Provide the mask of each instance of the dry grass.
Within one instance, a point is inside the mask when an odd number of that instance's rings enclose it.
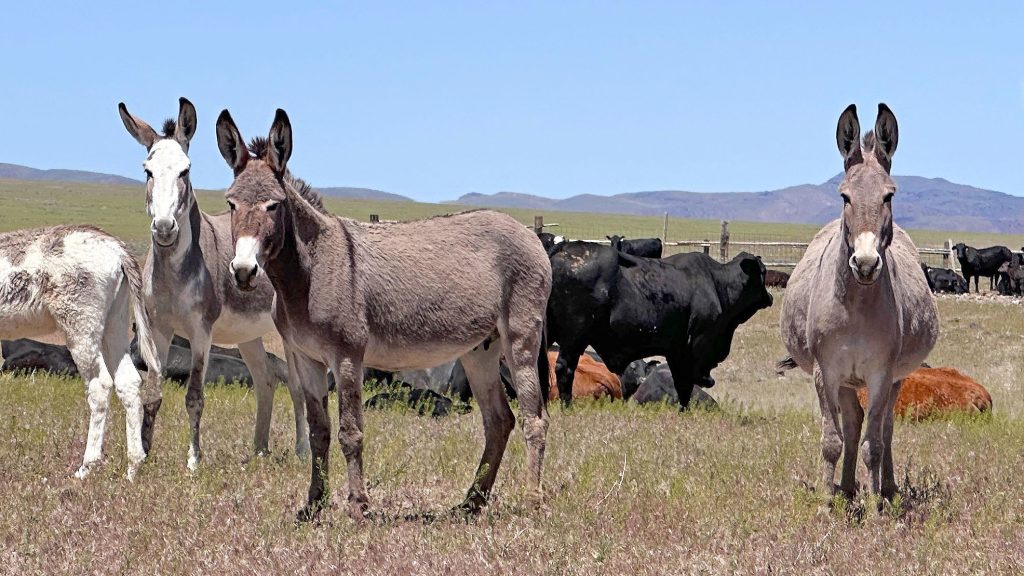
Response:
[[[715,372],[723,411],[680,414],[670,407],[644,409],[620,403],[583,403],[567,413],[553,406],[546,475],[548,501],[541,511],[525,508],[523,440],[516,430],[490,508],[468,523],[442,514],[462,498],[483,445],[478,411],[437,421],[400,411],[367,411],[366,468],[374,517],[357,526],[337,504],[318,526],[294,526],[292,518],[305,493],[309,465],[293,458],[290,404],[280,390],[275,409],[271,458],[249,459],[255,400],[235,386],[209,388],[204,423],[206,460],[198,474],[186,472],[187,429],[182,390],[168,385],[154,450],[134,485],[124,481],[123,418],[116,408],[108,431],[107,464],[86,482],[71,479],[84,447],[86,405],[80,380],[0,375],[5,400],[0,405],[0,480],[4,506],[0,521],[0,573],[244,573],[472,574],[873,573],[1021,573],[1024,557],[1024,489],[1019,481],[1024,433],[1020,388],[1022,308],[1019,304],[941,299],[943,335],[930,363],[954,365],[989,387],[996,410],[991,418],[899,424],[894,437],[903,499],[879,513],[872,501],[832,504],[817,488],[819,427],[809,377],[796,373],[779,379],[770,368],[783,351],[777,334],[779,302],[740,329],[732,357]],[[344,490],[342,457],[335,447],[330,465],[336,504]]]

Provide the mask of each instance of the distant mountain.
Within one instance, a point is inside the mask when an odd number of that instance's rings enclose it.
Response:
[[[408,197],[397,194],[372,189],[349,187],[330,187],[320,188],[314,188],[323,195],[337,197],[353,199],[408,202],[415,201]]]
[[[0,163],[0,178],[39,181],[59,181],[114,185],[142,185],[141,181],[117,175],[76,170],[56,169],[42,170],[14,164]]]
[[[702,193],[681,191],[646,191],[603,196],[584,194],[562,199],[554,199],[522,193],[502,192],[490,195],[477,193],[466,194],[452,203],[487,207],[650,215],[668,214],[675,217],[688,218],[822,224],[838,216],[841,203],[837,188],[842,179],[841,174],[821,184],[804,184],[771,191]],[[898,190],[895,200],[897,223],[907,228],[916,228],[1007,233],[1024,233],[1024,198],[949,182],[941,178],[926,178],[915,176],[895,176]]]

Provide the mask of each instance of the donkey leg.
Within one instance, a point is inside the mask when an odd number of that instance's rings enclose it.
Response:
[[[142,392],[142,397],[144,414],[141,431],[141,439],[143,451],[148,454],[151,449],[156,417],[162,402],[162,374],[155,370],[149,369],[146,374],[145,385]],[[155,321],[151,327],[151,335],[160,358],[162,366],[166,362],[173,332],[170,328],[159,326]]]
[[[85,452],[82,465],[74,475],[80,479],[85,478],[102,456],[102,447],[111,390],[113,386],[113,381],[107,368],[100,348],[102,340],[101,333],[75,332],[68,331],[66,335],[69,351],[87,386],[87,395],[90,408],[90,419]]]
[[[328,473],[330,436],[330,421],[327,409],[328,402],[326,372],[326,366],[299,352],[289,350],[287,354],[289,366],[294,366],[296,378],[295,383],[301,385],[306,405],[306,416],[309,426],[309,439],[311,450],[311,478],[306,504],[297,513],[297,521],[304,522],[312,520],[329,502]]]
[[[882,425],[885,418],[885,412],[890,402],[890,388],[893,380],[886,374],[868,381],[868,401],[867,422],[861,447],[862,457],[868,469],[872,493],[879,494],[881,491],[881,477],[882,459],[884,450],[882,432]]]
[[[835,479],[835,471],[843,445],[839,432],[840,428],[837,399],[833,399],[825,381],[820,366],[816,363],[813,371],[816,391],[822,416],[821,452],[823,459],[823,482],[829,494],[834,495],[836,490]]]
[[[141,378],[135,367],[130,354],[129,325],[127,291],[124,291],[110,311],[104,331],[104,357],[108,371],[113,373],[113,384],[121,403],[125,410],[126,446],[128,460],[127,479],[132,482],[139,466],[146,456],[142,442],[143,404],[140,392]]]
[[[260,338],[237,345],[239,351],[252,376],[257,405],[254,435],[254,450],[257,455],[265,455],[270,453],[269,446],[269,439],[272,415],[274,394],[277,383],[271,381],[267,365],[266,353]]]
[[[892,450],[892,438],[894,422],[894,409],[903,381],[898,381],[893,384],[883,417],[882,428],[882,439],[883,449],[881,479],[881,493],[884,498],[891,500],[896,494],[898,489],[896,484]]]
[[[528,501],[537,506],[543,503],[542,469],[546,448],[546,437],[549,425],[547,406],[547,399],[542,395],[541,378],[548,378],[548,374],[541,374],[537,361],[538,355],[548,353],[541,349],[542,321],[533,322],[523,321],[517,326],[511,326],[505,330],[499,322],[499,330],[502,334],[506,363],[509,367],[516,387],[527,451]],[[506,418],[511,413],[506,403],[502,402],[500,409]],[[509,422],[509,432],[514,424],[514,419]]]
[[[212,343],[210,330],[199,329],[189,335],[192,355],[192,367],[189,378],[185,401],[186,410],[190,420],[190,443],[187,466],[190,471],[195,471],[202,457],[202,453],[200,441],[200,423],[204,406],[204,383],[207,361]]]
[[[852,498],[856,494],[857,488],[856,478],[857,468],[858,448],[860,441],[864,413],[859,403],[855,389],[847,387],[841,387],[839,391],[839,403],[842,420],[843,450],[843,464],[840,487],[843,493]]]
[[[469,513],[476,513],[487,501],[503,456],[509,435],[514,427],[515,421],[504,392],[499,373],[499,363],[501,355],[501,348],[493,343],[485,350],[482,345],[465,354],[461,358],[473,396],[477,402],[482,416],[485,438],[484,450],[472,484],[464,500],[457,509]],[[529,403],[536,404],[538,392],[533,392]],[[518,388],[524,388],[518,379],[514,381]],[[512,372],[514,380],[518,372]]]
[[[310,455],[310,435],[306,417],[305,402],[306,402],[301,381],[292,359],[286,356],[288,367],[288,390],[292,400],[296,431],[295,450],[296,457],[305,458]]]
[[[339,441],[347,466],[349,515],[356,520],[362,520],[368,508],[368,498],[363,475],[363,432],[364,424],[361,394],[362,386],[362,352],[355,355],[340,358],[332,361],[331,370],[334,375],[337,389],[339,406]]]

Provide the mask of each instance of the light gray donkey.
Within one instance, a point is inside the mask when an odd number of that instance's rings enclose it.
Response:
[[[249,150],[226,109],[217,121],[218,145],[236,177],[226,195],[231,211],[235,254],[230,267],[240,287],[255,290],[264,270],[277,292],[274,320],[287,345],[289,366],[297,373],[305,394],[313,456],[308,502],[298,515],[304,521],[317,513],[329,497],[326,478],[331,430],[327,408],[326,371],[332,370],[338,386],[341,448],[347,462],[349,515],[361,519],[368,505],[363,469],[362,369],[367,366],[390,371],[430,367],[460,357],[484,419],[485,447],[474,481],[460,509],[473,513],[486,503],[515,421],[499,378],[499,361],[503,354],[512,374],[522,412],[531,499],[542,498],[540,481],[548,419],[546,407],[547,354],[540,354],[546,305],[551,285],[551,271],[545,251],[533,233],[506,214],[478,211],[403,223],[365,224],[327,214],[317,193],[291,177],[286,166],[292,150],[292,130],[286,114],[278,109],[268,140],[258,139]]]
[[[836,141],[844,159],[845,177],[838,190],[844,202],[841,217],[825,226],[815,237],[791,276],[782,306],[781,335],[795,364],[813,375],[822,413],[822,448],[824,481],[830,492],[835,492],[834,477],[839,454],[843,452],[841,489],[847,496],[856,492],[856,466],[864,413],[857,400],[856,388],[868,387],[867,421],[861,454],[869,473],[871,490],[890,500],[896,493],[892,454],[893,410],[902,379],[922,364],[938,338],[937,308],[920,269],[918,251],[908,235],[893,223],[892,201],[897,187],[890,176],[891,160],[898,143],[897,121],[888,107],[880,103],[874,131],[865,136],[862,148],[855,105],[850,105],[839,118]]]
[[[142,444],[143,407],[140,392],[141,379],[129,356],[130,326],[129,306],[134,311],[142,356],[159,371],[160,363],[151,335],[150,322],[142,302],[139,266],[120,240],[90,226],[67,225],[0,234],[0,338],[7,339],[45,335],[58,331],[64,336],[69,351],[86,384],[91,415],[83,463],[75,475],[83,479],[100,460],[111,388],[115,389],[125,409],[128,464],[127,476],[131,481],[146,454]]]
[[[257,407],[254,447],[257,454],[268,453],[271,415],[276,382],[272,382],[262,341],[264,335],[275,330],[271,312],[275,293],[268,279],[259,279],[248,292],[240,290],[229,273],[228,265],[234,253],[229,214],[208,215],[199,209],[189,177],[190,161],[187,154],[189,143],[196,130],[196,108],[186,99],[181,97],[177,121],[165,121],[162,137],[146,123],[130,114],[123,103],[119,104],[119,113],[126,129],[149,153],[143,165],[146,173],[146,203],[152,222],[152,243],[143,273],[145,302],[153,321],[153,336],[162,360],[166,357],[173,334],[179,334],[190,340],[193,360],[186,396],[186,407],[192,432],[187,466],[194,471],[201,457],[200,422],[203,409],[203,382],[211,344],[237,345],[243,359],[253,376]],[[303,396],[297,386],[289,386],[294,408],[296,432],[295,454],[309,454],[309,439],[304,414]],[[148,418],[143,440],[148,450],[152,435],[152,422]],[[159,390],[159,371],[149,370],[147,377],[156,384],[146,387]]]

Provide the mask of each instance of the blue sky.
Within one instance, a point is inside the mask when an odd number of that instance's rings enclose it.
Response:
[[[405,194],[421,200],[448,200],[468,192],[515,191],[561,197],[646,190],[751,191],[826,180],[842,168],[834,141],[835,122],[845,105],[857,102],[865,131],[873,122],[877,102],[886,101],[898,116],[901,137],[893,172],[936,177],[1024,196],[1021,136],[1024,132],[1024,3],[628,2],[468,2],[262,3],[122,3],[40,2],[5,5],[0,50],[4,56],[0,160],[42,168],[77,168],[141,177],[144,152],[125,132],[115,111],[118,101],[154,125],[177,112],[177,97],[186,96],[198,106],[199,128],[191,149],[193,182],[202,187],[226,187],[232,176],[216,149],[214,122],[221,109],[229,108],[246,138],[266,134],[277,106],[288,110],[296,134],[292,171],[319,186],[363,186]]]

